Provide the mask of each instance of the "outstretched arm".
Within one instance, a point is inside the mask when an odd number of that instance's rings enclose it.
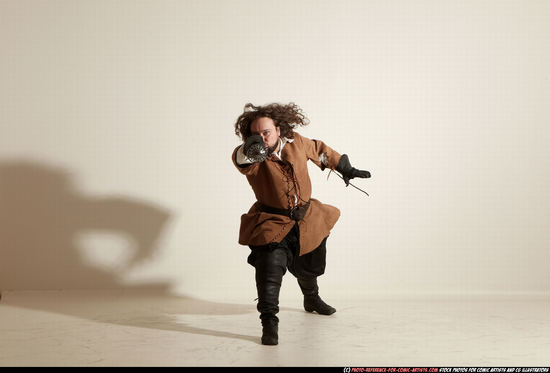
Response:
[[[297,134],[295,134],[295,138],[302,142],[304,148],[306,153],[307,158],[310,160],[323,170],[326,168],[333,170],[335,169],[341,156],[340,154],[331,148],[323,142],[319,140],[312,140]]]
[[[365,178],[370,178],[371,176],[370,172],[368,171],[359,170],[351,166],[349,158],[346,154],[341,155],[323,142],[319,140],[312,140],[299,135],[299,137],[305,146],[307,157],[323,170],[326,168],[340,172],[347,187],[349,184],[349,180],[356,177]]]
[[[261,135],[252,135],[240,146],[235,149],[232,156],[233,161],[238,170],[245,175],[253,175],[257,172],[258,164],[264,161],[267,156],[267,151]]]

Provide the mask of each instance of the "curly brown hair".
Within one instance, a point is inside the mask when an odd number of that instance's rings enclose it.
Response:
[[[276,126],[280,127],[280,137],[293,138],[294,134],[293,129],[297,126],[304,126],[310,123],[300,107],[292,102],[286,105],[275,103],[262,106],[255,106],[251,103],[247,103],[244,107],[244,112],[238,118],[234,126],[236,135],[244,141],[251,135],[250,127],[252,122],[258,118],[265,117],[271,118]]]

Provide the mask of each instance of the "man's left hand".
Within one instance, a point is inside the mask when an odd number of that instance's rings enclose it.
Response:
[[[349,180],[356,177],[363,178],[370,178],[371,176],[370,172],[363,170],[359,170],[351,166],[349,158],[346,154],[343,154],[340,159],[336,169],[338,171],[342,174],[346,186],[349,186]]]

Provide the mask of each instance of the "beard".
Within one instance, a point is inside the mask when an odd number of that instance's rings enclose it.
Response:
[[[278,138],[275,144],[276,145],[270,146],[272,147],[267,147],[267,155],[270,156],[274,151],[275,153],[275,151],[279,145],[279,140]]]

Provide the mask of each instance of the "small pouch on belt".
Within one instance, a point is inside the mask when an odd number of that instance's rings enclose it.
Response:
[[[310,204],[309,200],[304,206],[298,206],[293,209],[291,209],[290,215],[289,217],[294,220],[298,221],[302,220],[305,216]]]

